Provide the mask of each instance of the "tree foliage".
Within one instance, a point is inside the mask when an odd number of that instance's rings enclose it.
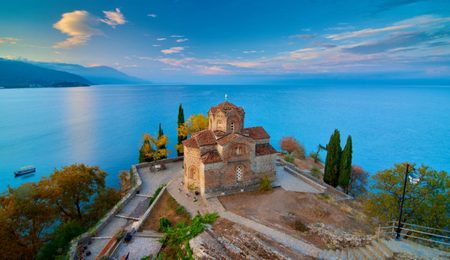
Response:
[[[178,113],[177,129],[177,133],[178,141],[176,146],[175,147],[177,152],[177,156],[183,156],[183,150],[182,141],[186,140],[187,137],[183,135],[182,134],[179,129],[185,123],[184,112],[182,105],[180,103]]]
[[[280,145],[281,149],[285,151],[290,154],[292,154],[297,158],[301,159],[305,159],[305,151],[303,146],[299,141],[292,137],[285,137],[281,140]]]
[[[403,219],[404,222],[437,228],[449,228],[450,224],[449,211],[450,213],[450,179],[447,172],[435,170],[423,165],[416,169],[420,176],[420,181],[414,184],[407,182],[404,204]],[[397,220],[399,213],[406,167],[406,162],[400,164],[396,164],[393,168],[378,172],[373,178],[375,183],[370,187],[377,192],[368,194],[364,204],[364,208],[368,214],[378,218],[382,222],[387,222],[393,220]],[[414,168],[415,164],[409,164]]]
[[[343,188],[346,193],[348,193],[352,170],[352,141],[351,136],[348,136],[346,144],[342,152],[341,158],[340,161],[340,166],[338,184]]]
[[[157,148],[157,151],[160,159],[164,159],[167,158],[167,153],[166,144],[168,140],[167,136],[165,135],[164,134],[163,129],[162,131],[161,122],[159,125],[158,134],[158,138],[159,139],[155,140]]]
[[[327,153],[325,165],[324,176],[324,181],[332,186],[337,187],[339,178],[340,164],[342,149],[340,145],[340,132],[336,128],[334,132],[331,136],[328,144],[326,147]]]
[[[194,133],[198,132],[207,128],[208,126],[208,117],[200,113],[201,114],[196,114],[192,115],[188,118],[187,122],[183,123],[178,129],[178,131],[182,136],[186,137],[190,136]]]
[[[150,162],[167,158],[168,154],[168,149],[167,151],[166,146],[168,142],[168,138],[167,136],[163,134],[162,129],[161,131],[162,135],[160,135],[156,138],[154,138],[149,134],[144,134],[143,138],[144,140],[143,145],[142,145],[140,150],[139,151],[139,161],[140,163],[145,162]]]
[[[364,195],[367,191],[367,185],[368,181],[369,173],[359,166],[352,166],[352,170],[350,183],[349,192],[352,196],[357,197]]]

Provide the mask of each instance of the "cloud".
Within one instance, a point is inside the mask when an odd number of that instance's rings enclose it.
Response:
[[[150,17],[155,18],[157,17],[157,15],[153,13],[150,13],[146,16]]]
[[[182,38],[185,36],[179,35],[172,35],[169,37],[176,38]]]
[[[182,39],[177,39],[176,42],[179,43],[185,42],[189,40],[190,39],[184,38],[180,38]]]
[[[289,38],[303,39],[311,39],[315,37],[317,35],[313,34],[299,34],[295,35],[291,35]]]
[[[156,47],[160,47],[162,45],[154,44],[151,46]]]
[[[398,31],[412,28],[416,29],[427,28],[431,26],[435,29],[440,23],[443,27],[445,23],[450,22],[450,17],[440,17],[432,15],[422,15],[400,21],[389,26],[378,28],[368,28],[356,31],[346,32],[335,34],[329,35],[325,37],[332,40],[341,40],[353,38],[366,37],[385,32]]]
[[[0,44],[4,44],[2,43],[9,44],[16,44],[19,39],[11,37],[0,37]]]
[[[158,38],[155,40],[159,41],[163,41],[167,39],[168,38],[161,37],[163,38]]]
[[[122,25],[126,23],[128,21],[126,21],[124,16],[121,12],[119,8],[116,8],[115,11],[103,11],[103,12],[105,15],[105,19],[100,19],[100,21],[114,28],[118,25]]]
[[[204,66],[198,66],[199,70],[199,71],[201,74],[210,75],[216,75],[225,74],[229,72],[221,66],[206,66],[202,65]]]
[[[223,62],[223,64],[225,64],[240,68],[251,68],[258,67],[262,65],[260,62],[252,61],[231,61],[227,62]]]
[[[290,52],[290,57],[295,60],[308,60],[317,58],[321,56],[321,51],[320,49],[310,48],[305,48],[301,49],[293,51]]]
[[[91,36],[96,34],[100,34],[100,31],[95,28],[94,27],[98,20],[93,17],[86,11],[80,10],[75,11],[62,14],[62,18],[52,26],[56,29],[69,36],[66,40],[57,43],[52,47],[57,48],[70,48],[81,45],[85,44],[89,40]]]
[[[176,67],[182,67],[186,65],[189,62],[193,61],[195,59],[191,58],[176,59],[168,58],[161,58],[157,60],[165,64]]]
[[[182,52],[184,49],[184,47],[172,47],[168,49],[161,50],[162,53],[167,54],[172,54]]]

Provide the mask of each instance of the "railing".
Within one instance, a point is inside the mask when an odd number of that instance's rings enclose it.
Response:
[[[423,226],[414,224],[406,223],[402,223],[401,231],[400,233],[400,237],[405,238],[411,238],[415,240],[425,242],[438,244],[448,248],[450,248],[450,230],[440,229]],[[397,234],[398,222],[396,221],[391,221],[388,226],[380,227],[379,229],[380,233],[383,233],[387,235],[391,235],[395,236]]]

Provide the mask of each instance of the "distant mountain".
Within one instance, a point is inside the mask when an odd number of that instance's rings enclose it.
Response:
[[[56,70],[63,71],[75,74],[85,78],[94,84],[115,84],[138,83],[148,83],[148,82],[138,78],[130,76],[113,68],[106,66],[100,66],[86,67],[79,65],[75,64],[57,63],[50,63],[36,62],[33,64]]]
[[[10,88],[17,87],[59,87],[82,86],[87,86],[91,84],[90,81],[82,77],[71,73],[60,71],[31,64],[26,62],[2,59],[0,57],[0,87]]]

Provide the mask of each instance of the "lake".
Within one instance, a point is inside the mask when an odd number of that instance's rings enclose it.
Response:
[[[395,163],[406,161],[426,164],[437,170],[450,170],[450,87],[347,86],[224,85],[211,85],[179,86],[173,85],[123,86],[99,86],[75,88],[0,89],[0,191],[4,191],[8,185],[15,187],[30,181],[38,181],[41,176],[48,176],[55,168],[74,163],[97,165],[109,173],[107,184],[118,188],[120,170],[128,169],[136,162],[144,133],[156,134],[160,122],[169,139],[168,148],[172,150],[169,156],[176,156],[175,150],[178,106],[182,102],[186,118],[192,113],[207,113],[209,107],[224,101],[224,95],[228,93],[229,101],[244,108],[246,113],[245,126],[264,126],[271,136],[271,142],[277,149],[282,136],[293,136],[303,143],[308,153],[317,149],[318,144],[326,145],[333,130],[337,127],[341,132],[342,146],[350,133],[353,139],[353,163],[361,166],[372,173],[390,167]],[[25,165],[34,165],[38,171],[30,176],[15,178],[12,172]],[[326,157],[323,151],[321,157]]]

